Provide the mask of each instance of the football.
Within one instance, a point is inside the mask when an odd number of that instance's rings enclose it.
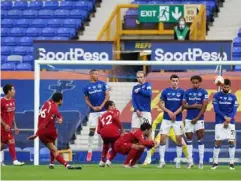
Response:
[[[224,84],[224,78],[221,76],[219,75],[215,77],[214,83],[216,86],[220,86]]]

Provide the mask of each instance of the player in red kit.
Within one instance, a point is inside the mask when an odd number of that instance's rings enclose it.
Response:
[[[152,126],[149,123],[145,122],[144,122],[139,129],[132,131],[121,136],[115,143],[115,151],[124,155],[127,155],[127,157],[124,163],[124,167],[127,168],[135,167],[136,162],[141,156],[144,151],[144,149],[145,147],[150,148],[157,145],[157,143],[152,140],[151,139]]]
[[[24,165],[24,162],[19,162],[16,157],[15,142],[14,137],[11,131],[11,128],[13,124],[14,126],[14,131],[16,135],[19,133],[15,120],[15,99],[14,101],[15,91],[14,86],[11,84],[7,84],[3,87],[3,91],[5,95],[2,99],[1,97],[1,152],[3,149],[5,144],[7,144],[8,145],[10,154],[13,160],[13,165],[20,166]]]
[[[62,117],[58,110],[58,106],[61,106],[63,102],[63,97],[62,93],[57,92],[52,95],[52,100],[49,100],[45,102],[41,109],[38,120],[38,129],[36,133],[28,138],[29,140],[34,139],[39,136],[40,141],[50,150],[51,162],[49,168],[53,169],[54,168],[53,164],[55,159],[61,164],[65,166],[66,168],[71,169],[81,169],[81,167],[74,167],[69,165],[58,152],[56,146],[55,147],[55,142],[58,136],[55,124],[55,120],[56,118],[58,124],[61,124],[63,121]]]
[[[114,145],[116,141],[120,136],[121,133],[124,133],[124,130],[120,122],[120,114],[119,110],[117,110],[113,101],[107,101],[105,104],[105,108],[107,111],[99,118],[98,123],[97,133],[101,135],[103,142],[103,146],[101,160],[99,164],[102,167],[106,166],[110,166],[112,161],[116,154],[115,150],[114,149]],[[107,161],[106,162],[107,154],[110,147],[111,149],[110,155],[109,157]]]

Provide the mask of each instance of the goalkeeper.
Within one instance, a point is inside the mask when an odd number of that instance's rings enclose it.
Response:
[[[163,112],[161,112],[154,121],[152,125],[152,136],[153,140],[154,138],[156,139],[155,140],[155,141],[159,143],[161,138],[161,136],[159,132],[156,137],[157,138],[155,138],[155,132],[157,125],[162,122],[163,118]],[[147,152],[147,155],[143,165],[147,165],[151,163],[151,158],[155,152],[156,150],[156,149],[154,146],[152,149]],[[182,149],[184,154],[187,159],[188,157],[188,155],[187,146],[184,139],[182,139],[182,146],[183,144]],[[171,128],[169,133],[169,137],[170,137],[172,141],[176,143],[176,138],[173,128]]]

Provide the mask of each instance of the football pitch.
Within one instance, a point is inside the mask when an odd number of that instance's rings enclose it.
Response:
[[[203,170],[198,169],[196,166],[188,170],[184,164],[181,169],[176,169],[174,165],[168,165],[161,169],[156,167],[156,165],[143,166],[139,166],[139,168],[123,168],[122,165],[113,165],[109,168],[101,168],[97,165],[90,164],[92,165],[82,165],[82,170],[68,170],[63,167],[58,165],[53,169],[49,169],[47,165],[43,166],[32,166],[28,165],[20,167],[16,167],[12,166],[1,167],[2,180],[241,180],[241,166],[236,166],[236,170],[229,170],[229,166],[220,166],[215,170],[211,170],[211,165],[205,165]]]

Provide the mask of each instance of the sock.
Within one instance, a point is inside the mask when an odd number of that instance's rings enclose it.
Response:
[[[200,140],[198,140],[198,144],[199,156],[199,163],[203,163],[204,155],[204,144],[202,139]]]
[[[109,153],[109,158],[106,158],[110,161],[112,161],[116,155],[116,152],[114,148],[114,143],[116,142],[112,142],[111,145],[111,151]]]
[[[230,164],[234,164],[235,150],[235,148],[233,144],[229,144],[229,154],[230,160]]]
[[[4,152],[2,151],[0,151],[0,163],[4,161]]]
[[[56,157],[56,160],[61,164],[65,166],[69,164],[64,160],[62,156],[58,154]]]
[[[106,160],[106,156],[108,152],[109,148],[109,144],[103,144],[102,154],[101,159],[104,163]]]
[[[92,152],[92,148],[94,136],[89,136],[88,139],[88,152]]]
[[[165,144],[161,144],[159,148],[160,160],[160,162],[163,162],[161,163],[165,162],[165,155],[166,145]]]
[[[218,159],[221,146],[217,146],[215,145],[213,153],[213,162],[217,164],[218,164]]]
[[[136,155],[138,151],[139,150],[134,149],[131,149],[127,156],[126,161],[125,159],[124,165],[129,165],[129,163]]]
[[[11,143],[7,146],[9,146],[9,151],[13,161],[17,160],[16,155],[15,144],[13,143]]]
[[[54,164],[55,157],[54,156],[51,152],[50,154],[50,164]]]
[[[182,161],[180,159],[182,155],[182,146],[181,145],[177,145],[176,148],[177,158],[177,162],[178,162]]]
[[[141,156],[144,150],[138,150],[136,154],[132,160],[131,161],[130,166],[131,166],[135,165],[137,160],[139,160],[139,159]]]
[[[192,158],[193,150],[193,144],[192,140],[187,140],[187,147],[188,151],[187,149],[188,153],[188,159],[189,163],[192,163],[193,162]]]

